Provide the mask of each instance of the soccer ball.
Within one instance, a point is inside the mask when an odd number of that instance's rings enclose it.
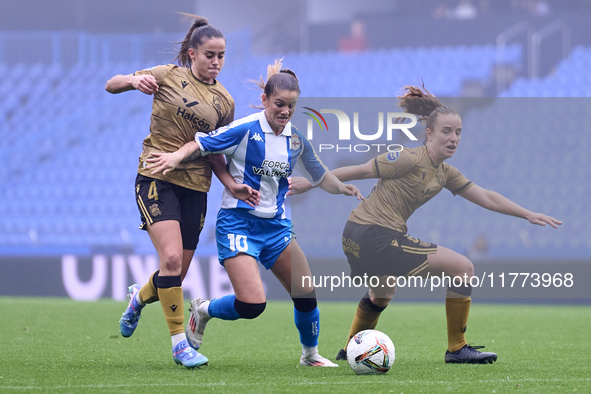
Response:
[[[383,374],[387,372],[393,365],[395,358],[395,348],[390,338],[382,332],[375,330],[365,330],[356,334],[350,341],[347,348],[347,359],[350,366],[355,373],[360,375]]]

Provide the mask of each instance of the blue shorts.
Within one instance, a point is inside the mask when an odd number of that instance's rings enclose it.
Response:
[[[234,209],[229,210],[221,209],[218,213],[216,225],[216,237],[219,263],[223,265],[225,260],[242,253],[252,256],[268,270],[272,267],[282,252],[290,244],[292,236],[290,219],[269,219],[256,217],[247,212]]]

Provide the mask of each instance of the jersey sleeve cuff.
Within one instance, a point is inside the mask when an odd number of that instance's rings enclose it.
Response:
[[[198,132],[195,136],[195,140],[197,143],[199,147],[200,152],[202,156],[206,156],[210,154],[212,152],[207,151],[203,146],[202,142],[200,140],[200,136]]]
[[[327,170],[319,179],[315,181],[311,181],[311,185],[314,187],[320,184],[321,183],[328,172]]]

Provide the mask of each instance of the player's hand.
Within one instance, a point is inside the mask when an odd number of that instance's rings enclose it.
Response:
[[[547,224],[551,225],[554,229],[559,227],[557,226],[562,224],[562,222],[554,218],[544,214],[529,211],[524,217],[531,223],[537,225],[545,226]]]
[[[339,190],[341,194],[343,194],[347,196],[356,196],[358,200],[362,200],[365,201],[365,199],[359,190],[355,185],[351,184],[343,184],[339,186]]]
[[[243,201],[249,205],[254,208],[259,205],[261,193],[260,192],[245,184],[240,184],[236,183],[232,188],[231,193],[235,198]]]
[[[300,194],[302,194],[312,189],[312,185],[306,178],[302,177],[289,177],[288,180],[289,184],[288,191],[285,196]]]
[[[158,91],[158,86],[155,77],[151,75],[142,75],[138,76],[134,76],[132,79],[132,84],[133,88],[142,92],[148,95],[152,95]]]
[[[178,166],[182,159],[177,152],[172,153],[152,152],[146,160],[147,162],[151,163],[145,168],[154,170],[150,174],[156,174],[160,172],[164,175],[173,170]]]

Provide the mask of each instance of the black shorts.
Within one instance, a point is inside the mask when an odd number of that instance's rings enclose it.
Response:
[[[343,248],[351,268],[351,276],[361,276],[365,274],[372,276],[390,275],[395,276],[413,276],[419,274],[428,267],[427,255],[436,253],[437,245],[413,238],[401,232],[393,230],[377,225],[363,225],[348,221],[344,229],[342,238]]]
[[[147,231],[147,225],[166,220],[177,220],[180,224],[183,245],[183,249],[190,250],[195,250],[198,243],[200,234],[204,225],[207,208],[207,193],[193,190],[164,181],[151,178],[138,174],[135,183],[136,202],[140,212],[142,223],[139,228]]]

